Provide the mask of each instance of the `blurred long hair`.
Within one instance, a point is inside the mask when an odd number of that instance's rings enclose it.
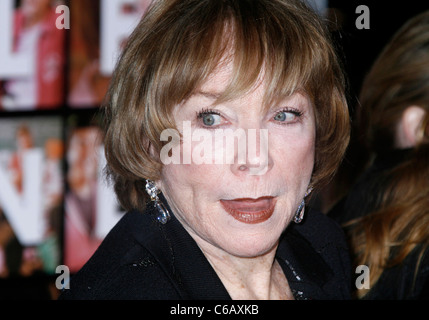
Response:
[[[373,155],[381,154],[395,149],[395,141],[396,129],[403,113],[408,106],[418,106],[427,111],[417,133],[418,141],[407,159],[381,176],[379,181],[381,188],[376,200],[375,211],[347,223],[352,248],[355,255],[355,265],[367,265],[370,269],[370,287],[372,288],[386,269],[399,265],[416,249],[418,256],[414,276],[414,282],[417,275],[420,262],[429,243],[429,10],[409,20],[393,37],[384,49],[372,67],[363,84],[360,97],[361,111],[358,119],[362,138]],[[358,297],[364,297],[369,290],[358,290]]]

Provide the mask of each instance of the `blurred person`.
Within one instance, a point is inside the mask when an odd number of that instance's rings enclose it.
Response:
[[[49,274],[54,274],[56,268],[60,262],[60,246],[59,237],[61,230],[59,223],[62,212],[60,208],[62,207],[64,191],[64,184],[62,162],[64,151],[63,140],[55,138],[48,138],[45,143],[45,157],[43,179],[44,216],[46,228],[43,241],[37,247],[37,254],[43,262],[43,270]]]
[[[18,53],[24,53],[31,57],[34,61],[35,68],[30,77],[21,77],[6,81],[4,85],[4,94],[0,102],[0,106],[7,110],[48,109],[60,107],[63,103],[64,95],[65,32],[63,29],[57,29],[56,24],[57,14],[55,14],[54,0],[22,0],[20,6],[15,12],[13,41],[14,51]]]
[[[7,241],[3,241],[5,250],[3,251],[5,259],[5,265],[9,266],[7,272],[13,275],[29,276],[37,272],[42,270],[52,274],[55,272],[55,267],[59,262],[59,257],[58,236],[59,232],[58,225],[54,228],[51,222],[54,218],[50,216],[52,211],[60,205],[62,200],[63,186],[61,162],[62,154],[62,140],[51,138],[45,142],[45,161],[43,167],[41,191],[43,198],[44,222],[46,226],[45,234],[42,242],[33,246],[24,246],[19,240],[14,233],[6,219],[1,222],[5,231],[8,225],[11,231]],[[34,142],[35,138],[28,124],[23,123],[19,125],[16,131],[16,149],[11,157],[8,169],[11,181],[14,186],[17,193],[22,195],[23,191],[24,176],[23,158],[27,152],[36,147]],[[58,214],[58,210],[54,211]]]
[[[9,223],[6,219],[1,207],[0,208],[0,278],[4,278],[8,277],[10,273],[7,264],[6,250],[9,243],[14,237],[14,233],[12,228]]]
[[[106,114],[105,149],[108,177],[112,180],[121,205],[128,211],[107,236],[92,257],[78,273],[71,278],[70,289],[64,290],[61,299],[348,299],[350,295],[349,257],[343,232],[338,225],[321,213],[304,208],[311,191],[321,187],[333,174],[341,161],[348,142],[349,116],[344,94],[344,78],[326,28],[318,15],[299,0],[233,0],[221,1],[199,0],[156,0],[129,39],[114,73],[104,110]],[[238,161],[241,154],[236,147],[211,146],[203,151],[225,152],[233,161],[199,163],[195,158],[209,142],[185,141],[185,124],[195,131],[211,138],[220,130],[255,133],[254,147],[259,147],[258,153],[245,152],[245,161]],[[161,137],[165,132],[176,132],[180,138],[165,155],[163,151],[167,144]],[[166,163],[170,151],[181,159],[191,158],[190,162]]]
[[[62,162],[64,150],[63,141],[60,139],[52,138],[48,138],[45,143],[45,158],[43,180],[43,185],[44,205],[46,212],[57,206],[61,203],[63,195],[64,190],[63,185],[64,184],[63,177],[63,173]]]
[[[65,198],[65,233],[64,262],[70,269],[70,271],[74,272],[81,268],[84,263],[89,259],[102,240],[94,236],[94,232],[96,213],[96,202],[97,190],[98,168],[97,150],[101,143],[100,137],[101,131],[98,127],[92,126],[87,127],[77,128],[72,132],[67,150],[67,162],[68,166],[67,177],[67,182],[68,188]]]
[[[16,132],[16,142],[15,140],[16,149],[11,158],[9,165],[9,172],[12,182],[16,189],[18,193],[22,193],[23,183],[23,157],[26,151],[30,149],[34,148],[33,135],[29,127],[25,124],[21,124],[18,128]]]
[[[62,203],[59,203],[54,206],[49,207],[45,214],[46,228],[43,241],[36,246],[37,255],[41,260],[43,264],[43,270],[46,274],[51,275],[55,274],[57,266],[61,263],[61,243],[60,238],[61,230],[61,225]]]
[[[409,20],[393,37],[380,54],[365,79],[361,91],[359,117],[360,136],[370,155],[370,160],[365,171],[346,198],[328,214],[345,226],[353,252],[355,265],[365,265],[369,267],[370,275],[369,289],[361,289],[356,292],[357,298],[370,299],[429,299],[429,93],[429,10]]]
[[[98,105],[102,102],[108,88],[110,77],[102,74],[100,71],[100,31],[100,4],[94,1],[80,0],[74,0],[71,9],[71,23],[74,27],[71,31],[71,45],[70,78],[70,91],[68,95],[68,103],[74,108]],[[137,15],[144,15],[153,0],[138,0],[133,2],[124,2],[121,13]]]

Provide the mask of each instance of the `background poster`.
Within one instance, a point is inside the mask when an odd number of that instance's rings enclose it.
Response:
[[[64,144],[62,138],[62,120],[58,117],[47,117],[27,118],[0,118],[0,269],[0,277],[18,276],[27,276],[42,272],[53,275],[57,266],[61,261],[61,235],[62,205],[64,189],[62,161]]]
[[[109,230],[122,215],[111,187],[106,183],[101,172],[105,163],[100,125],[101,121],[98,110],[106,92],[115,63],[126,40],[150,4],[150,0],[1,0],[0,5],[0,183],[0,279],[38,274],[55,275],[55,267],[64,263],[72,273],[78,271],[93,253]],[[68,28],[65,21],[69,17]]]
[[[98,105],[102,102],[107,89],[111,74],[121,50],[128,36],[136,26],[142,16],[146,11],[152,0],[101,0],[73,0],[71,8],[71,18],[70,41],[69,69],[68,105],[73,108],[79,108]]]
[[[95,114],[83,113],[70,115],[66,119],[66,171],[66,189],[64,203],[64,244],[63,261],[72,273],[77,272],[90,257],[113,226],[123,214],[111,187],[105,180],[103,173],[105,162],[103,147],[102,132],[100,126],[100,117]]]
[[[0,56],[2,60],[0,67],[0,110],[12,111],[46,109],[55,109],[62,106],[65,94],[64,87],[66,59],[66,33],[64,29],[57,29],[56,22],[58,16],[55,11],[57,6],[63,4],[63,1],[45,0],[3,0],[0,4],[0,43]]]

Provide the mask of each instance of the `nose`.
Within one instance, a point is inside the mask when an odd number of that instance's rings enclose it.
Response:
[[[262,175],[267,173],[272,168],[273,162],[270,154],[268,137],[269,139],[268,129],[248,129],[244,131],[245,133],[245,139],[240,139],[239,143],[235,149],[234,157],[234,161],[231,165],[232,172],[236,175]],[[245,140],[245,147],[241,145]]]

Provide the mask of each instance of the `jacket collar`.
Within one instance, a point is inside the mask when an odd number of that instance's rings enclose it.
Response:
[[[227,291],[214,270],[196,243],[175,217],[164,198],[162,200],[171,214],[171,219],[164,226],[156,220],[156,216],[157,212],[152,203],[149,203],[144,213],[138,213],[143,216],[145,220],[143,230],[137,230],[133,229],[133,234],[136,240],[148,250],[152,254],[171,281],[182,299],[191,300],[224,300],[231,299]]]
[[[133,229],[133,237],[152,254],[171,281],[182,299],[197,300],[209,299],[214,300],[222,300],[231,299],[226,289],[210,264],[196,243],[173,214],[166,201],[162,199],[171,214],[171,218],[169,222],[163,225],[156,221],[156,210],[150,202],[144,214],[138,213],[145,220],[141,229]],[[285,232],[280,241],[276,257],[283,269],[296,299],[319,299],[327,296],[323,294],[323,285],[333,276],[333,272],[311,245],[297,230],[292,224]]]
[[[300,300],[315,299],[325,299],[329,298],[323,288],[325,284],[331,280],[334,275],[333,271],[303,235],[297,230],[301,226],[290,225],[283,235],[278,247],[276,257],[282,267],[295,298]]]

